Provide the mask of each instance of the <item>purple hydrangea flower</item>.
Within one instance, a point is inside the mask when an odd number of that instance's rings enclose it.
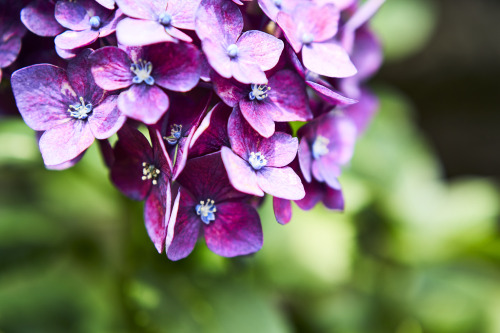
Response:
[[[119,138],[114,149],[115,161],[111,169],[111,178],[116,187],[127,196],[135,200],[145,200],[144,217],[147,232],[159,253],[163,252],[165,244],[167,222],[170,216],[171,202],[171,190],[170,186],[171,172],[171,163],[168,157],[159,132],[154,130],[150,131],[152,147],[141,132],[129,126],[124,126],[118,133]]]
[[[238,7],[231,1],[203,0],[197,12],[196,19],[196,33],[202,41],[202,47],[212,68],[221,76],[225,78],[233,77],[240,82],[248,84],[267,84],[267,79],[264,72],[274,67],[278,61],[284,46],[283,42],[272,35],[256,30],[245,31],[242,35],[243,25],[243,17]]]
[[[14,2],[8,1],[3,1],[5,2],[0,4],[0,82],[2,78],[2,68],[8,67],[16,60],[21,48],[21,39],[24,35],[26,31],[24,27],[18,20],[19,10]]]
[[[204,119],[208,121],[207,128],[198,136],[196,141],[189,150],[189,158],[194,158],[220,151],[223,146],[230,147],[229,136],[228,137],[227,126],[229,117],[233,109],[219,101],[206,116]]]
[[[277,72],[270,77],[267,85],[257,84],[243,84],[233,80],[225,79],[216,74],[212,76],[215,91],[227,105],[234,107],[238,105],[243,116],[254,129],[261,135],[265,137],[270,137],[275,131],[275,122],[300,121],[306,121],[312,118],[312,114],[309,107],[304,81],[296,74],[293,71],[285,69]]]
[[[78,2],[58,1],[55,7],[55,18],[64,28],[70,29],[55,37],[55,41],[56,47],[63,50],[71,50],[89,45],[95,41],[100,37],[105,37],[111,34],[116,30],[116,26],[120,19],[122,19],[122,14],[120,10],[112,11],[103,7],[92,0],[79,0]]]
[[[65,28],[59,24],[55,18],[54,14],[55,10],[55,0],[34,0],[21,10],[21,20],[28,29],[36,35],[48,37],[53,37],[63,32]]]
[[[128,88],[120,93],[118,100],[118,108],[129,117],[150,124],[156,123],[167,110],[169,106],[169,100],[167,95],[160,87],[174,91],[186,92],[192,89],[198,83],[200,75],[200,53],[196,47],[190,44],[180,43],[161,43],[138,48],[127,48],[125,51],[116,47],[105,47],[98,50],[91,56],[92,72],[98,85],[104,89],[111,91],[121,89]]]
[[[181,185],[180,194],[176,200],[177,208],[175,205],[169,222],[166,249],[167,257],[172,260],[178,260],[186,257],[191,253],[199,237],[203,235],[208,248],[216,254],[226,257],[231,257],[253,253],[257,251],[262,247],[263,241],[262,229],[258,213],[252,205],[248,203],[249,196],[235,190],[230,184],[219,153],[209,155],[189,160],[178,180]]]
[[[298,134],[301,138],[298,155],[301,169],[304,179],[310,183],[312,179],[311,175],[320,182],[325,182],[332,188],[341,189],[337,179],[341,172],[341,166],[349,162],[352,156],[357,135],[356,128],[350,119],[333,111],[317,118],[305,125],[299,130]]]
[[[282,198],[293,200],[302,199],[305,195],[303,186],[297,174],[287,165],[291,163],[297,154],[298,140],[289,134],[281,132],[276,132],[269,138],[262,138],[242,117],[237,105],[229,118],[228,131],[232,149],[222,146],[221,155],[231,183],[239,191],[258,196],[262,196],[266,193]]]
[[[116,0],[119,7],[129,17],[120,22],[117,29],[117,38],[120,43],[129,46],[139,46],[163,42],[173,42],[180,40],[187,42],[192,42],[191,38],[179,29],[195,30],[194,22],[195,14],[201,0]]]
[[[176,180],[186,164],[190,148],[208,126],[210,117],[205,115],[212,97],[211,91],[208,95],[205,91],[196,90],[184,96],[176,96],[173,100],[172,106],[162,122],[159,124],[160,132],[163,136],[167,152],[173,165],[172,179]]]
[[[340,12],[333,4],[327,4],[322,6],[318,6],[312,3],[308,3],[297,6],[291,14],[280,12],[277,17],[277,22],[284,32],[287,39],[297,54],[302,50],[302,58],[305,67],[312,71],[321,75],[332,77],[347,77],[355,75],[357,71],[349,58],[348,54],[338,42],[333,39],[337,32]]]
[[[36,131],[45,131],[40,139],[39,144],[44,162],[48,166],[61,164],[75,158],[89,147],[95,139],[106,139],[118,131],[125,121],[125,116],[117,109],[117,96],[107,94],[96,85],[91,74],[88,56],[94,51],[87,49],[69,63],[67,70],[48,64],[33,65],[16,71],[12,76],[12,86],[18,108],[26,124]]]

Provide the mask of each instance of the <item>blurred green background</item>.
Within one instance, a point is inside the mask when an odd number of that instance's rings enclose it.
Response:
[[[293,221],[285,227],[275,223],[269,199],[261,209],[265,240],[263,249],[254,256],[232,259],[217,257],[201,242],[187,259],[173,263],[157,254],[146,233],[142,218],[142,204],[125,199],[111,184],[95,145],[75,168],[59,172],[44,170],[32,131],[18,118],[2,118],[0,124],[0,332],[218,332],[459,333],[500,333],[500,257],[498,176],[500,168],[498,103],[492,101],[498,90],[500,44],[490,29],[496,26],[500,12],[499,1],[441,0],[388,0],[372,24],[385,45],[386,63],[371,85],[381,99],[381,110],[357,145],[354,159],[341,178],[346,198],[346,213],[335,213],[318,206],[308,213],[295,209]]]

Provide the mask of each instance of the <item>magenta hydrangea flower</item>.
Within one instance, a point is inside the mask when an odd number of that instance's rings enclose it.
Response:
[[[106,139],[115,134],[125,121],[125,116],[117,109],[117,96],[108,94],[96,85],[91,74],[88,56],[94,51],[87,49],[69,63],[67,70],[48,64],[42,64],[26,67],[15,72],[12,76],[12,87],[18,108],[26,124],[36,131],[45,131],[40,139],[39,145],[45,165],[57,165],[73,159],[83,152],[93,143],[94,139]]]
[[[3,1],[5,2],[0,4],[0,82],[2,78],[2,68],[8,67],[16,60],[21,48],[21,40],[26,31],[22,24],[20,23],[18,18],[19,10],[14,2],[8,1]]]
[[[350,119],[333,111],[321,116],[308,123],[301,128],[297,134],[301,137],[298,154],[301,170],[305,180],[310,183],[313,175],[318,182],[325,182],[332,188],[340,189],[340,185],[337,178],[341,175],[341,166],[349,162],[352,156],[356,139],[356,128]]]
[[[144,216],[145,224],[148,234],[159,253],[163,252],[165,244],[167,222],[170,216],[171,202],[171,190],[170,186],[171,174],[171,163],[168,157],[159,132],[151,129],[150,134],[152,147],[141,132],[129,126],[124,126],[118,133],[119,139],[116,144],[114,150],[115,161],[111,169],[111,178],[116,187],[124,194],[133,200],[145,200]]]
[[[302,50],[302,59],[305,67],[314,72],[329,77],[347,77],[355,75],[357,71],[350,59],[348,54],[338,42],[333,39],[337,32],[340,13],[338,9],[332,4],[327,4],[320,6],[310,3],[306,3],[297,6],[291,14],[283,12],[279,12],[277,18],[277,22],[284,32],[287,39],[297,54]]]
[[[266,193],[282,198],[293,200],[302,199],[305,195],[303,186],[297,174],[287,165],[291,163],[297,154],[298,140],[287,133],[275,132],[270,138],[263,138],[243,119],[239,110],[239,106],[236,106],[229,119],[228,126],[228,131],[231,145],[231,149],[226,147],[221,147],[221,155],[231,183],[239,191],[258,196],[262,196]]]
[[[125,51],[116,47],[105,47],[98,50],[91,56],[92,72],[97,84],[104,89],[111,91],[128,88],[120,93],[118,100],[118,108],[129,117],[150,124],[156,123],[167,110],[169,106],[169,99],[167,95],[160,87],[174,91],[185,92],[190,90],[198,83],[200,75],[200,53],[194,45],[182,43],[161,43],[138,48],[126,48]]]
[[[202,43],[202,47],[208,61],[214,70],[221,76],[225,78],[233,77],[240,82],[248,84],[267,84],[267,79],[264,72],[274,67],[278,61],[284,46],[283,42],[272,35],[256,30],[245,31],[242,35],[243,25],[243,17],[238,7],[233,2],[216,0],[203,0],[197,12],[196,19],[196,32]]]
[[[166,246],[167,257],[171,260],[178,260],[186,257],[191,253],[199,237],[203,235],[208,248],[216,254],[226,257],[231,257],[253,253],[257,251],[262,247],[263,241],[262,229],[258,213],[252,205],[248,203],[249,196],[235,190],[230,184],[219,153],[215,153],[189,160],[178,180],[181,185],[180,195],[176,201],[177,207],[173,209],[172,216],[169,222]]]
[[[37,35],[47,37],[53,37],[63,32],[65,28],[59,24],[55,18],[54,14],[55,12],[55,0],[34,0],[21,10],[21,20],[26,27],[32,32]]]
[[[71,50],[89,45],[95,41],[100,37],[105,37],[113,33],[116,29],[116,25],[122,17],[121,10],[112,11],[103,7],[92,0],[79,0],[78,2],[58,1],[55,7],[55,19],[64,27],[69,29],[56,37],[54,42],[57,48],[64,50]]]
[[[120,43],[129,46],[139,46],[163,42],[173,42],[180,40],[187,42],[192,42],[192,38],[179,29],[195,30],[194,22],[195,14],[201,0],[116,0],[119,7],[129,17],[120,22],[117,28],[117,38]]]
[[[277,72],[270,77],[267,85],[257,84],[243,84],[233,80],[225,79],[216,74],[212,76],[215,91],[227,105],[233,107],[238,105],[243,116],[254,129],[261,135],[268,138],[275,133],[275,122],[298,121],[306,121],[312,119],[312,114],[310,110],[304,82],[299,76],[292,71],[285,69]]]

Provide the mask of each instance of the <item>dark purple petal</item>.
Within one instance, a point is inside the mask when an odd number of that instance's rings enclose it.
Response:
[[[165,146],[163,138],[160,132],[152,127],[148,127],[151,140],[152,148],[153,146],[154,163],[157,168],[161,169],[162,176],[166,177],[169,181],[172,177],[172,162],[169,157]]]
[[[39,36],[43,36],[52,37],[57,35],[64,31],[64,29],[56,20],[54,16],[55,6],[52,2],[45,0],[35,0],[21,10],[21,20],[28,29]]]
[[[96,85],[91,72],[91,67],[89,57],[93,52],[91,49],[85,49],[69,62],[67,69],[68,80],[70,81],[71,85],[75,90],[79,97],[83,97],[86,102],[91,102],[95,107],[101,100],[104,93],[103,89]]]
[[[130,17],[147,20],[157,20],[158,16],[158,12],[165,9],[167,5],[167,0],[156,0],[152,1],[136,0],[115,0],[119,7],[123,12],[125,14]]]
[[[325,86],[311,81],[306,81],[306,84],[310,87],[317,93],[320,98],[329,103],[336,106],[345,106],[355,104],[359,101],[344,96]]]
[[[323,200],[322,200],[325,206],[330,209],[335,210],[343,211],[344,209],[344,200],[342,190],[329,187],[325,185],[326,188],[323,196]]]
[[[247,159],[249,153],[253,151],[255,152],[258,150],[257,146],[258,142],[262,139],[260,135],[246,122],[242,115],[238,106],[236,106],[230,116],[229,119],[227,128],[232,150],[242,158]]]
[[[305,195],[304,188],[300,179],[291,167],[278,168],[270,167],[265,167],[257,172],[257,179],[258,185],[264,192],[277,197],[290,200],[301,200]]]
[[[321,75],[341,78],[355,75],[357,71],[355,67],[352,63],[346,51],[339,45],[335,42],[324,42],[322,43],[312,43],[303,47],[302,54],[304,66],[310,70]]]
[[[78,97],[69,82],[65,70],[55,66],[46,64],[40,64],[23,68],[13,73],[11,81],[14,94],[17,106],[26,124],[33,129],[39,131],[44,131],[49,129],[69,120],[70,116],[67,110],[69,106],[74,104],[78,101]]]
[[[148,59],[153,65],[153,70],[152,75],[155,79],[155,83],[169,90],[185,92],[191,90],[199,81],[201,71],[200,60],[200,52],[194,45],[190,44],[180,43],[176,44],[172,43],[164,43],[150,46],[148,50]]]
[[[95,138],[100,139],[107,139],[118,131],[126,121],[126,117],[118,110],[117,103],[118,95],[110,95],[106,99],[93,109],[92,115],[88,119],[89,125]]]
[[[270,103],[261,103],[244,99],[240,101],[239,106],[241,113],[246,120],[251,126],[251,127],[261,135],[267,138],[274,134],[275,130],[275,125],[274,121],[271,116],[272,114],[276,114],[279,112],[274,104]]]
[[[95,51],[89,58],[91,65],[91,71],[97,85],[106,90],[115,90],[125,88],[132,85],[132,80],[134,76],[130,68],[132,63],[126,52],[116,47],[111,46],[101,48]]]
[[[273,208],[275,216],[277,222],[283,225],[289,223],[291,219],[292,215],[292,212],[291,201],[275,197],[273,197]]]
[[[257,63],[263,72],[273,68],[277,64],[284,47],[284,43],[279,39],[271,35],[261,31],[255,30],[247,31],[241,35],[237,42],[237,44],[239,51],[238,55],[239,61],[244,60]]]
[[[215,220],[204,226],[205,240],[208,248],[216,254],[226,257],[231,257],[253,253],[259,250],[263,244],[263,234],[259,216],[255,208],[247,204],[232,202],[217,204],[217,211]]]
[[[305,196],[303,199],[295,201],[299,208],[303,210],[309,210],[313,208],[317,203],[321,201],[324,195],[324,191],[326,187],[326,185],[315,180],[311,181],[313,182],[303,184],[305,189]]]
[[[57,165],[72,160],[88,148],[94,142],[94,137],[86,121],[78,120],[71,120],[45,131],[41,137],[39,143],[41,153],[46,165]]]
[[[256,146],[256,149],[264,155],[267,160],[267,166],[272,167],[281,167],[286,166],[292,162],[297,155],[298,147],[298,139],[286,133],[277,132],[269,138],[267,139],[260,140]]]
[[[173,229],[173,235],[171,232],[167,237],[173,238],[166,251],[167,257],[171,260],[176,261],[187,257],[193,250],[199,237],[202,226],[202,222],[195,212],[195,206],[199,203],[194,201],[192,197],[185,190],[181,188],[180,197],[181,198],[176,218],[170,218],[168,229]]]
[[[76,31],[68,30],[57,36],[54,41],[56,46],[64,50],[71,50],[77,48],[86,46],[94,42],[99,36],[99,32],[91,29],[86,29],[88,30]]]
[[[152,86],[143,83],[132,85],[128,90],[121,93],[118,98],[118,108],[127,116],[134,119],[139,120],[147,124],[155,124],[163,115],[167,110],[169,106],[169,100],[167,95],[160,88],[155,85]]]
[[[196,14],[195,29],[200,40],[210,39],[214,42],[222,44],[226,47],[236,42],[243,29],[243,17],[238,7],[233,3],[228,1],[212,0],[205,0],[201,2]]]
[[[268,94],[268,98],[277,107],[276,111],[272,113],[272,119],[277,122],[298,121],[304,121],[312,119],[312,114],[309,105],[304,83],[300,76],[299,76],[290,70],[281,70],[271,77],[268,84],[271,89]]]
[[[151,191],[146,200],[144,208],[144,219],[147,232],[151,240],[159,253],[163,252],[165,246],[165,242],[167,231],[167,223],[170,216],[171,200],[171,195],[170,184],[168,183],[159,182],[158,184],[152,186]]]
[[[222,146],[230,147],[227,129],[228,118],[232,111],[232,109],[226,106],[224,103],[220,102],[207,114],[207,117],[210,121],[208,128],[201,134],[189,151],[189,157],[192,158],[212,153],[221,150]]]
[[[85,8],[76,2],[62,1],[57,1],[55,8],[55,19],[64,27],[75,31],[79,31],[86,30],[91,28],[89,20],[91,19]],[[73,48],[63,47],[61,48],[67,49],[71,49]]]
[[[125,125],[118,133],[119,138],[114,149],[115,153],[115,162],[111,169],[111,180],[119,190],[127,196],[135,200],[143,200],[147,195],[152,185],[151,181],[146,181],[142,180],[143,172],[143,163],[153,163],[153,153],[149,143],[142,133],[135,129]]]
[[[214,85],[214,89],[216,93],[228,106],[232,107],[236,106],[241,99],[248,96],[248,85],[242,84],[234,80],[230,80],[222,77],[216,73],[212,71],[211,79]]]
[[[226,147],[221,147],[221,156],[230,181],[233,187],[242,192],[258,196],[262,196],[265,194],[258,185],[257,176],[255,172],[247,161],[243,160],[240,156],[236,155],[232,150]]]
[[[176,40],[167,33],[164,26],[155,21],[143,20],[129,18],[125,18],[119,22],[116,29],[117,38],[120,44],[131,46],[140,46],[164,42],[175,42]]]
[[[13,63],[16,59],[20,51],[21,47],[21,38],[12,38],[4,42],[0,41],[0,68],[4,68],[8,66]]]

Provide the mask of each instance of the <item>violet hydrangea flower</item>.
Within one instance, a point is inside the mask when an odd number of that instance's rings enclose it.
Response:
[[[19,20],[18,17],[19,12],[15,5],[15,3],[10,1],[5,1],[0,4],[0,82],[2,78],[2,68],[8,67],[16,60],[21,48],[21,38],[25,35],[26,30]]]
[[[235,190],[230,184],[219,153],[214,153],[205,156],[189,160],[183,172],[178,180],[181,185],[180,196],[176,201],[177,207],[173,209],[172,216],[169,222],[166,246],[167,257],[172,260],[178,260],[186,257],[191,253],[199,237],[203,235],[208,248],[216,254],[226,257],[231,257],[253,253],[257,251],[262,247],[263,241],[262,229],[258,213],[252,205],[248,203],[249,196]]]
[[[173,42],[180,40],[191,43],[193,39],[179,29],[195,30],[194,22],[195,14],[201,0],[116,0],[119,7],[129,17],[120,22],[117,28],[117,38],[120,43],[129,46],[139,46],[163,42]]]
[[[156,123],[167,110],[169,106],[169,100],[167,95],[160,87],[174,91],[185,92],[190,90],[198,83],[200,75],[200,53],[196,47],[190,44],[180,43],[161,43],[137,48],[126,48],[125,51],[116,47],[105,47],[98,50],[91,56],[92,72],[97,84],[104,89],[111,91],[128,88],[120,93],[118,100],[118,108],[129,117],[150,124]]]
[[[298,154],[301,169],[304,177],[307,182],[311,182],[312,176],[320,182],[326,182],[330,187],[339,189],[340,185],[337,178],[341,175],[341,166],[349,162],[352,156],[356,139],[356,128],[350,119],[333,111],[317,118],[305,125],[299,130],[298,134],[301,139]]]
[[[27,125],[37,131],[45,131],[40,139],[39,144],[44,162],[48,166],[61,164],[75,158],[84,151],[97,139],[106,139],[115,134],[125,121],[125,116],[117,109],[117,96],[108,94],[96,85],[91,74],[88,56],[94,51],[87,49],[69,63],[67,70],[48,64],[41,64],[25,67],[15,72],[12,76],[12,86],[17,105],[22,116]]]
[[[215,91],[227,105],[234,107],[238,104],[241,113],[251,126],[261,135],[268,138],[275,132],[275,122],[300,121],[307,121],[313,117],[309,108],[304,82],[299,76],[292,71],[285,69],[277,72],[270,77],[267,85],[257,84],[245,85],[233,80],[225,79],[216,74],[212,76]]]
[[[282,198],[292,200],[302,199],[305,195],[303,186],[297,174],[288,166],[297,155],[298,140],[289,134],[281,132],[275,132],[270,138],[263,138],[247,124],[240,114],[239,106],[236,106],[229,119],[228,130],[231,145],[231,149],[222,146],[221,155],[231,183],[239,191],[258,196],[262,196],[266,193]]]
[[[338,9],[332,4],[327,4],[320,6],[310,3],[306,3],[297,6],[291,14],[283,12],[278,13],[277,20],[278,25],[283,29],[285,36],[297,54],[302,50],[302,58],[305,67],[312,71],[321,75],[332,77],[348,77],[356,74],[357,70],[349,58],[348,54],[338,42],[333,39],[337,32],[340,14]]]
[[[233,77],[240,82],[250,84],[267,84],[267,79],[264,72],[274,67],[278,61],[284,46],[283,42],[272,35],[256,30],[245,31],[242,35],[243,25],[243,17],[237,5],[230,1],[210,0],[203,0],[197,12],[196,19],[196,32],[202,43],[202,47],[208,61],[214,70],[221,76],[225,78]]]
[[[116,187],[124,194],[134,200],[145,200],[144,217],[146,229],[148,234],[159,253],[163,252],[167,230],[167,223],[170,216],[171,200],[171,190],[170,186],[171,172],[171,163],[166,153],[160,134],[154,130],[150,131],[152,146],[140,131],[129,126],[124,126],[118,133],[119,139],[116,144],[114,150],[115,161],[111,169],[111,178]]]
[[[55,18],[64,28],[70,29],[55,37],[54,41],[57,48],[64,50],[71,50],[89,45],[95,41],[100,37],[106,37],[114,32],[117,24],[122,17],[121,10],[112,11],[100,5],[92,0],[79,0],[78,2],[58,1],[55,7]]]
[[[54,14],[56,0],[34,0],[21,10],[21,20],[26,27],[32,32],[39,36],[52,37],[56,36],[64,31],[64,27],[59,24],[55,18]]]

